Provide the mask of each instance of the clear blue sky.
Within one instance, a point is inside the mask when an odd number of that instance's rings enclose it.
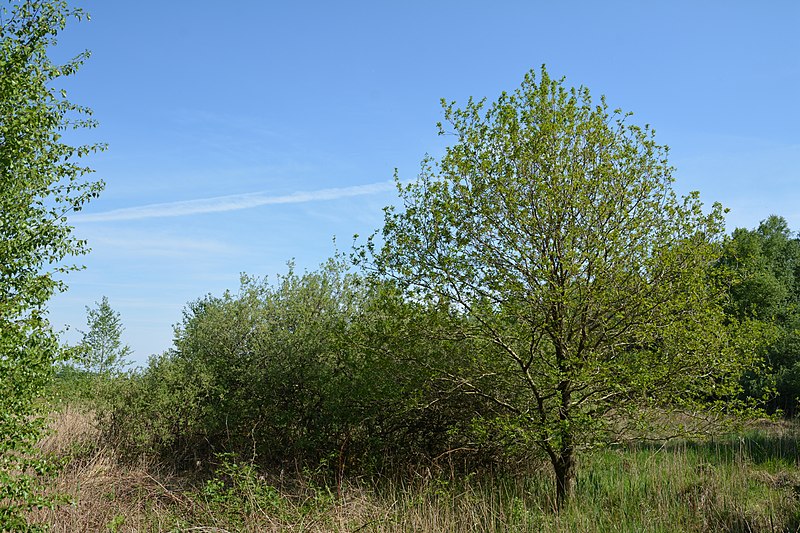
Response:
[[[793,1],[548,2],[518,1],[295,2],[178,0],[129,2],[88,0],[80,4],[92,14],[91,22],[73,24],[63,36],[54,54],[66,58],[88,47],[94,56],[66,86],[71,100],[92,107],[101,126],[87,138],[109,143],[109,150],[91,161],[108,186],[104,194],[73,221],[79,236],[88,239],[94,252],[83,260],[87,269],[69,277],[70,291],[53,299],[50,314],[56,326],[72,325],[68,340],[85,327],[85,308],[106,295],[127,326],[124,339],[134,350],[137,364],[171,346],[172,330],[188,300],[238,287],[239,273],[275,276],[294,257],[300,269],[314,268],[334,252],[333,236],[344,250],[350,246],[353,233],[367,234],[381,226],[383,206],[395,200],[389,182],[396,166],[402,179],[414,178],[424,154],[441,155],[446,139],[437,138],[435,124],[441,118],[439,98],[464,102],[468,96],[496,98],[502,90],[514,91],[526,71],[546,63],[550,74],[606,95],[610,106],[634,112],[634,122],[654,125],[659,143],[670,145],[679,191],[699,190],[705,202],[719,201],[731,209],[727,227],[753,227],[770,214],[783,215],[794,230],[800,229],[800,3]]]

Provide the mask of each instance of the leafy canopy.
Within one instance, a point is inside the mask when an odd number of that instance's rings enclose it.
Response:
[[[744,381],[746,392],[755,398],[767,398],[766,407],[769,412],[781,411],[786,415],[794,415],[797,411],[800,394],[800,241],[790,230],[784,218],[773,215],[764,220],[754,229],[737,228],[726,242],[719,267],[727,272],[729,300],[725,310],[734,320],[762,331],[756,347],[765,355],[765,371],[748,375]]]

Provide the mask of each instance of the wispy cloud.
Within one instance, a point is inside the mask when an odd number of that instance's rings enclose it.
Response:
[[[153,204],[113,210],[99,213],[77,214],[71,218],[71,222],[96,222],[117,221],[184,216],[247,209],[267,205],[300,203],[335,200],[349,197],[369,195],[392,190],[395,182],[387,181],[351,187],[320,189],[312,191],[300,191],[285,195],[272,195],[262,192],[249,193],[183,201]]]

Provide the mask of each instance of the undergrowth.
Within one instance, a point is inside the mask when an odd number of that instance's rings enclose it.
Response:
[[[30,519],[49,523],[53,532],[110,531],[253,531],[380,531],[599,532],[789,532],[800,531],[800,468],[798,464],[798,430],[793,426],[767,426],[737,435],[705,442],[678,442],[659,446],[635,445],[595,450],[582,456],[574,500],[557,514],[554,510],[552,482],[547,464],[516,473],[459,474],[446,468],[377,479],[349,478],[330,486],[318,472],[262,472],[254,465],[228,454],[218,456],[209,472],[169,472],[155,462],[121,462],[110,445],[101,441],[90,412],[66,406],[53,419],[54,432],[40,444],[42,449],[66,463],[60,475],[51,483],[51,491],[68,495],[71,503],[33,513]]]

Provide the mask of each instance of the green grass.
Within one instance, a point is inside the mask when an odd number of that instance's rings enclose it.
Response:
[[[427,523],[441,525],[440,530],[487,531],[545,531],[630,532],[723,531],[740,532],[800,530],[800,472],[797,453],[798,435],[794,433],[771,434],[762,430],[724,439],[701,443],[683,442],[658,447],[642,445],[592,451],[581,459],[574,499],[559,513],[553,512],[552,480],[546,468],[515,478],[490,478],[448,481],[430,480],[423,483],[378,488],[374,495],[384,501],[383,510],[389,501],[397,502],[395,512],[372,530],[379,531],[391,523],[401,530],[406,526],[422,531]]]

